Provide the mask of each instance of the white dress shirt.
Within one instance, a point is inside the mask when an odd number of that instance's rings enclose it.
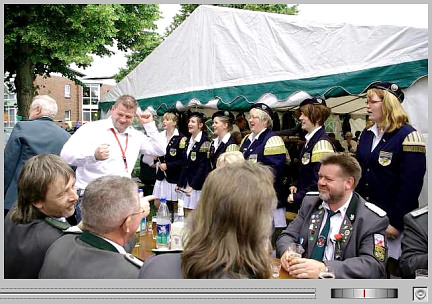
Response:
[[[329,234],[327,238],[327,244],[325,250],[323,259],[324,261],[329,260],[333,260],[334,258],[335,239],[335,235],[339,233],[341,227],[346,214],[347,209],[352,198],[353,194],[351,194],[347,201],[337,210],[335,212],[339,211],[340,212],[334,215],[330,218],[330,227]],[[324,225],[327,219],[328,210],[330,209],[327,203],[323,201],[322,204],[325,210],[325,215],[323,219],[320,231],[324,228]]]
[[[384,131],[380,131],[378,128],[377,124],[374,124],[371,128],[367,129],[373,132],[375,136],[374,137],[371,148],[371,152],[373,151],[381,140],[384,134]]]
[[[97,236],[103,239],[115,247],[120,254],[125,254],[127,253],[124,248],[124,247],[118,244],[113,241],[112,241],[109,239],[103,237]]]
[[[227,132],[224,137],[223,137],[221,141],[219,139],[219,137],[218,137],[214,139],[213,140],[213,146],[215,147],[215,151],[217,150],[220,144],[220,142],[223,142],[225,144],[227,143],[231,136],[231,133],[229,132]]]
[[[188,157],[193,147],[196,142],[200,142],[202,135],[202,131],[200,131],[196,136],[195,138],[192,138],[192,135],[191,137],[188,144],[187,153],[187,157]]]
[[[321,126],[318,127],[311,132],[306,134],[305,137],[306,141],[305,146],[306,148],[310,140],[319,129],[323,127]]]
[[[106,119],[88,123],[80,127],[70,138],[63,147],[60,156],[70,165],[77,166],[76,175],[76,187],[83,189],[93,180],[99,177],[109,175],[116,175],[130,177],[139,154],[155,155],[160,156],[165,154],[166,144],[166,140],[158,131],[154,121],[143,125],[147,135],[129,126],[122,134],[114,128],[111,116]],[[95,160],[95,152],[98,146],[103,144],[109,144],[109,158],[105,160]],[[113,128],[124,151],[126,147],[126,138],[128,138],[127,148],[125,153],[127,162],[127,171],[126,169],[121,150],[116,138],[110,128]]]

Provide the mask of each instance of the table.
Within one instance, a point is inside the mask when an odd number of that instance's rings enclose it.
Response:
[[[146,233],[142,235],[136,234],[137,240],[137,244],[134,249],[133,248],[132,254],[137,257],[144,261],[150,257],[151,256],[155,255],[152,251],[152,249],[156,248],[156,242],[152,237],[152,233],[148,232],[146,232]],[[280,275],[278,279],[294,279],[282,268],[281,267]],[[279,259],[275,258],[273,259],[279,261]]]

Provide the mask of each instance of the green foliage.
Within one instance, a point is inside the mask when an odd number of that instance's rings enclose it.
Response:
[[[20,101],[20,97],[32,89],[32,82],[37,74],[42,75],[49,75],[54,72],[58,72],[71,79],[77,81],[77,73],[67,67],[73,62],[80,67],[88,67],[92,62],[91,54],[102,56],[109,56],[113,53],[107,48],[116,42],[119,49],[124,51],[137,46],[144,46],[153,35],[152,31],[157,28],[155,23],[160,17],[159,6],[155,4],[133,4],[128,5],[112,4],[45,4],[41,5],[17,4],[5,4],[4,39],[4,56],[5,70],[11,78],[15,75],[15,86],[18,92],[18,105],[26,106]],[[23,78],[22,73],[31,74]]]
[[[115,76],[116,81],[118,82],[122,79],[136,67],[140,63],[163,41],[162,37],[158,37],[159,40],[155,39],[142,47],[133,49],[131,55],[128,55],[127,68],[121,69],[120,73]],[[297,5],[289,6],[286,4],[215,4],[215,6],[219,6],[258,11],[276,13],[293,15],[298,13]],[[167,29],[164,35],[166,37],[170,35],[199,5],[200,4],[181,4],[180,12],[174,16],[172,23]]]

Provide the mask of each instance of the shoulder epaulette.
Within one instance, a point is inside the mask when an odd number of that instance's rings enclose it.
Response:
[[[235,144],[233,144],[229,145],[226,149],[225,152],[238,151],[239,151],[239,146]]]
[[[283,141],[281,137],[279,136],[271,136],[267,141],[264,150],[264,155],[273,155],[284,154],[286,153],[286,149]]]
[[[129,253],[125,253],[127,254],[124,254],[125,259],[127,260],[139,268],[141,268],[143,265],[145,263],[131,254]]]
[[[186,137],[182,137],[180,141],[179,146],[180,149],[184,149],[186,145],[186,141],[187,139]]]
[[[334,151],[333,147],[329,141],[325,140],[319,140],[315,145],[312,151],[312,155],[311,162],[321,162],[324,158],[333,153],[334,153]]]
[[[312,191],[308,192],[304,195],[309,196],[318,196],[319,194],[319,192],[317,191]]]
[[[375,213],[381,217],[384,217],[387,213],[382,209],[374,204],[369,202],[365,202],[366,207],[368,208]]]
[[[405,152],[415,152],[426,153],[426,148],[425,143],[423,137],[421,133],[417,131],[412,132],[406,136],[402,144],[404,153]]]
[[[411,211],[410,213],[414,218],[419,216],[428,212],[428,206],[427,206]]]
[[[205,141],[200,147],[199,152],[208,152],[210,148],[211,144],[209,141]]]
[[[51,217],[45,217],[45,221],[50,225],[60,230],[65,231],[69,228],[72,226],[67,222],[62,222],[55,219]]]
[[[242,140],[240,144],[240,148],[243,144],[247,139],[249,135],[246,135],[246,136],[242,138]]]

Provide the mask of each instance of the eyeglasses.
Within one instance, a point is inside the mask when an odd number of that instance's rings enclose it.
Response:
[[[141,211],[130,214],[130,215],[127,217],[132,216],[139,214],[145,214],[146,212],[146,210],[142,209]]]

